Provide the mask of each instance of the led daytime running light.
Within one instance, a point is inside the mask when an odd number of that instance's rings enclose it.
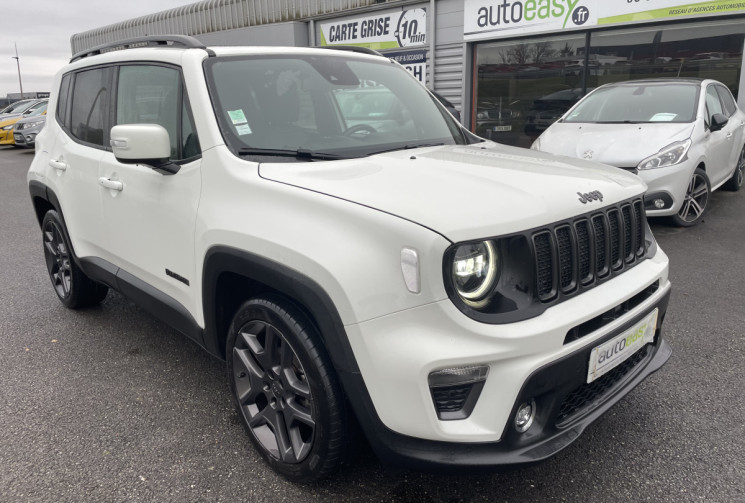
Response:
[[[662,149],[657,153],[648,157],[639,163],[638,169],[651,169],[672,166],[677,164],[685,160],[688,151],[692,143],[690,139],[684,141],[673,143]]]

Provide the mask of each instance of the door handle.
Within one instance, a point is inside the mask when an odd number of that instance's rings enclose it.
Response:
[[[60,171],[65,171],[67,168],[67,164],[61,161],[55,160],[50,160],[48,163],[50,167]]]
[[[123,183],[119,181],[113,180],[109,178],[104,177],[100,177],[98,180],[99,184],[103,187],[111,190],[122,191],[123,189]]]

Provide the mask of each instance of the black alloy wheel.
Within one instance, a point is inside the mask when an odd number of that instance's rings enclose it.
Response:
[[[256,448],[273,468],[294,481],[307,482],[322,478],[336,469],[341,461],[346,441],[345,407],[339,385],[312,323],[291,302],[279,297],[266,297],[249,300],[240,308],[233,321],[228,338],[227,353],[229,378],[234,401],[245,428]]]
[[[69,297],[71,293],[72,274],[71,267],[71,258],[63,238],[61,228],[53,219],[49,219],[45,224],[43,231],[44,249],[47,268],[53,285],[58,296],[62,299]]]
[[[700,168],[696,168],[690,180],[680,209],[677,214],[673,216],[673,220],[676,225],[683,227],[687,227],[695,225],[701,221],[707,207],[711,192],[710,182],[704,170]]]
[[[107,295],[108,287],[95,282],[88,278],[76,264],[70,244],[58,213],[51,209],[46,213],[42,223],[43,243],[45,259],[50,279],[58,297],[65,306],[72,309],[87,307],[100,303]]]

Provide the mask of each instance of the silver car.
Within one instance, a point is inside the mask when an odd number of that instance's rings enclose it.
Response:
[[[723,186],[736,192],[742,186],[745,163],[744,135],[745,115],[739,108],[728,88],[716,80],[671,78],[631,81],[608,84],[598,88],[581,100],[538,138],[530,148],[556,154],[594,160],[638,173],[649,186],[644,198],[648,216],[670,216],[678,226],[691,226],[701,221],[707,207],[711,191]]]
[[[26,99],[11,104],[7,107],[0,111],[0,121],[20,116],[35,108],[40,104],[49,100],[47,99]]]
[[[36,137],[46,123],[46,104],[40,106],[27,116],[17,121],[13,129],[13,135],[16,147],[34,148]]]

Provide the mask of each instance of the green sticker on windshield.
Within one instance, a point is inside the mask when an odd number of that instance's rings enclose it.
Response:
[[[233,124],[239,124],[248,123],[244,113],[242,109],[227,111],[228,114]]]

